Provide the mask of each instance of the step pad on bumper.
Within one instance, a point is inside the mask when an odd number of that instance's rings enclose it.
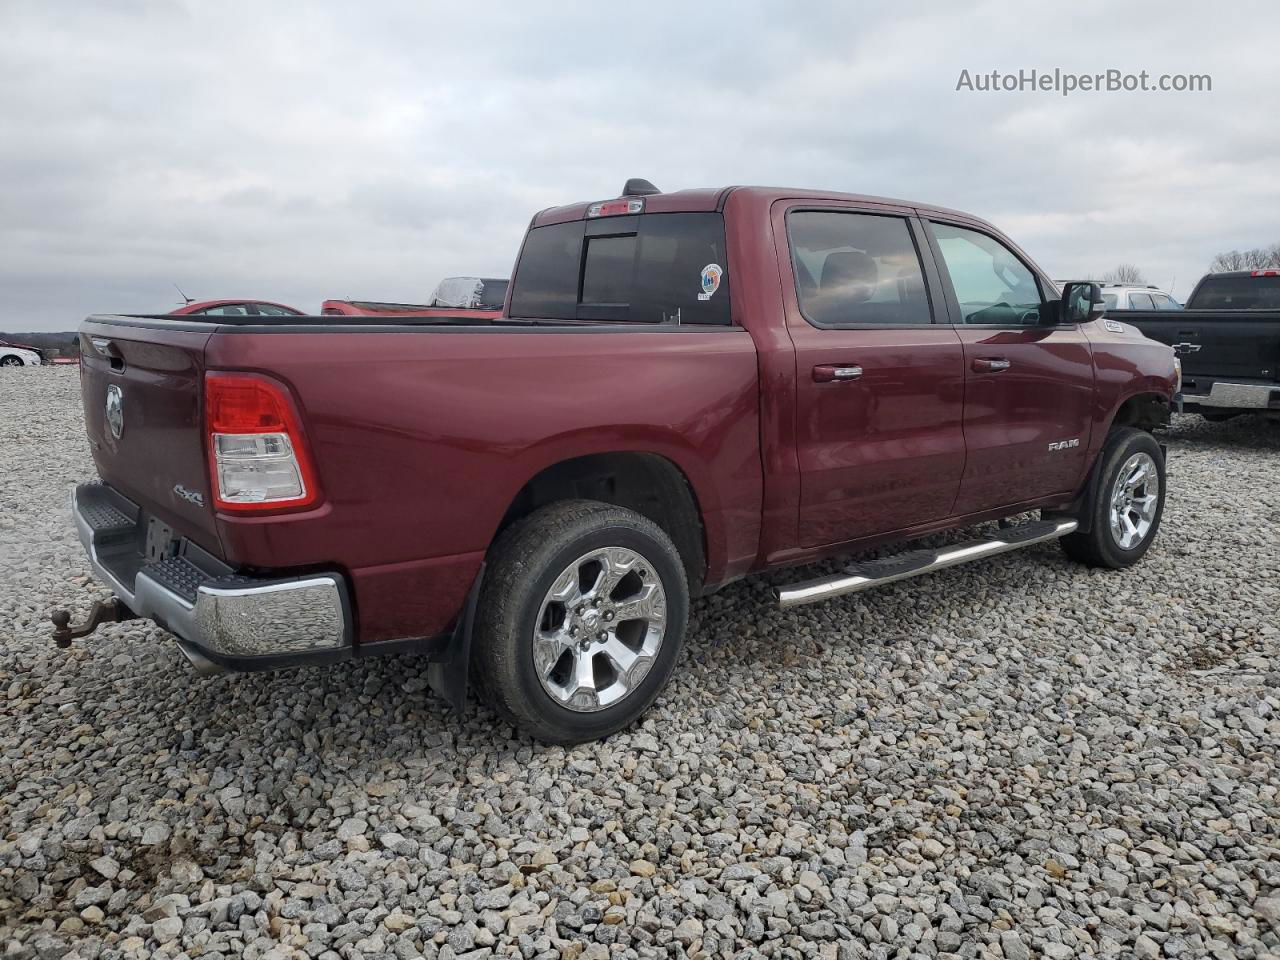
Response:
[[[184,556],[174,556],[143,566],[140,572],[148,576],[168,589],[194,604],[197,599],[200,587],[205,585],[230,588],[253,583],[250,578],[237,575],[213,576]]]

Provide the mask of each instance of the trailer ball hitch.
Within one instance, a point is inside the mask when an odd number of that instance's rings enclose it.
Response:
[[[63,648],[69,647],[74,639],[82,638],[92,633],[103,623],[119,622],[135,619],[137,615],[117,599],[106,601],[95,601],[85,622],[76,626],[70,626],[71,612],[66,610],[55,610],[50,614],[54,626],[53,637],[56,647]]]

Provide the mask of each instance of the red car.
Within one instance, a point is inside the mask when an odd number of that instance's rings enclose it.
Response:
[[[495,318],[501,316],[509,281],[502,279],[466,277],[451,277],[441,281],[428,304],[409,304],[371,301],[327,300],[322,303],[322,315],[337,316],[394,316],[404,318],[439,318],[463,316],[471,320]]]
[[[55,637],[65,644],[103,618],[151,617],[169,630],[202,670],[255,670],[412,650],[430,659],[432,686],[460,706],[469,673],[502,716],[545,741],[572,742],[603,736],[631,722],[651,704],[676,667],[691,599],[749,574],[1039,511],[1041,519],[1001,526],[966,544],[915,549],[779,589],[782,606],[821,600],[1056,538],[1074,561],[1120,569],[1141,560],[1158,532],[1165,495],[1164,448],[1156,437],[1180,384],[1172,350],[1106,318],[1097,284],[1069,283],[1061,295],[1028,255],[987,222],[954,210],[860,195],[749,187],[663,192],[632,180],[619,198],[548,209],[530,223],[503,316],[475,323],[329,318],[285,325],[264,317],[90,318],[81,326],[85,421],[100,480],[77,488],[76,522],[94,570],[119,599],[76,629],[60,610]]]
[[[304,312],[292,307],[268,301],[251,300],[223,299],[188,303],[170,312],[173,316],[262,316],[266,317],[279,316],[306,316]]]

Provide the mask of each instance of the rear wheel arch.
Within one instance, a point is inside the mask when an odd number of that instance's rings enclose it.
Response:
[[[589,500],[630,509],[652,521],[670,537],[681,557],[691,592],[695,595],[700,591],[707,574],[708,548],[701,503],[693,484],[685,471],[672,460],[662,455],[637,451],[617,451],[565,459],[545,467],[527,481],[514,496],[493,536],[493,543],[513,524],[548,504],[570,500]]]

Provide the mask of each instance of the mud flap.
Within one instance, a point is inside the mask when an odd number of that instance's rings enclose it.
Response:
[[[482,563],[466,599],[465,604],[446,647],[427,667],[427,678],[430,688],[443,699],[457,712],[464,712],[467,701],[467,691],[472,633],[485,567]]]
[[[1047,520],[1075,519],[1079,525],[1077,529],[1079,533],[1088,533],[1092,528],[1093,509],[1099,494],[1100,472],[1099,468],[1102,460],[1101,451],[1091,467],[1079,494],[1063,509],[1042,511],[1042,517]]]

